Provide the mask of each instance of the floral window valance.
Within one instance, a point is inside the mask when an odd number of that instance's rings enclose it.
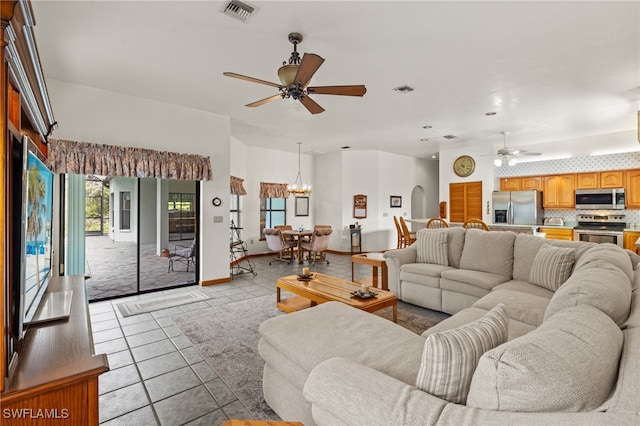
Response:
[[[243,185],[244,179],[239,178],[234,176],[230,176],[230,184],[231,194],[238,195],[246,195],[247,193]]]
[[[74,174],[147,178],[155,178],[185,180],[212,180],[212,169],[209,157],[204,156],[130,147],[118,146],[53,139],[49,139],[47,164],[56,173],[70,173]]]
[[[286,198],[290,195],[287,189],[287,184],[278,183],[274,183],[260,182],[260,198]]]

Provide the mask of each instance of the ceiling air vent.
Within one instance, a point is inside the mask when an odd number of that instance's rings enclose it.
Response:
[[[231,0],[226,6],[223,12],[228,15],[245,23],[255,10],[255,8],[237,0]]]
[[[401,93],[406,93],[410,92],[414,90],[415,89],[407,85],[401,85],[403,86],[399,86],[391,90]]]
[[[454,139],[458,137],[454,135],[453,135],[444,135],[443,137],[446,139]]]

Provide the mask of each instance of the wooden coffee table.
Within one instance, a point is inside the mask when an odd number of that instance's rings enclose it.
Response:
[[[314,273],[312,279],[308,281],[300,281],[297,275],[287,276],[279,278],[276,285],[277,307],[284,312],[290,313],[323,303],[331,301],[338,301],[368,312],[374,312],[389,307],[393,307],[393,321],[397,323],[397,298],[393,293],[378,289],[372,289],[378,295],[369,299],[363,299],[351,294],[360,288],[359,284],[331,276],[319,273]],[[281,290],[285,290],[297,296],[281,299]]]

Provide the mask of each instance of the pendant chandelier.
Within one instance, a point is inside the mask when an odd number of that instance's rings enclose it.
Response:
[[[301,196],[308,196],[312,191],[311,185],[302,183],[300,162],[301,154],[301,144],[302,143],[298,142],[298,170],[297,175],[295,181],[287,186],[287,190],[296,197]]]

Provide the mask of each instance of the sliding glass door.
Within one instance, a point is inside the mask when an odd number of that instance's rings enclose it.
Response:
[[[98,177],[86,178],[85,213],[84,239],[86,247],[86,264],[85,271],[89,300],[93,301],[136,294],[179,286],[195,284],[198,280],[197,271],[196,241],[198,209],[198,182],[144,178]],[[105,190],[99,193],[95,183],[100,181]],[[67,194],[70,200],[77,196],[72,192]],[[77,228],[69,227],[67,233]]]

